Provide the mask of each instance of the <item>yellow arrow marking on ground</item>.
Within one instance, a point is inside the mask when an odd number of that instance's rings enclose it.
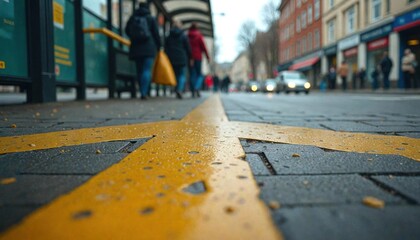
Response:
[[[18,152],[117,140],[123,140],[156,136],[118,163],[93,177],[89,181],[70,193],[62,196],[25,218],[23,222],[5,232],[0,239],[175,239],[281,239],[280,235],[272,224],[269,212],[263,203],[258,198],[259,191],[247,162],[243,161],[244,153],[238,138],[245,138],[283,143],[311,145],[334,150],[383,154],[397,154],[420,161],[420,140],[403,137],[396,137],[292,127],[275,126],[266,124],[228,122],[218,97],[213,97],[186,116],[182,121],[176,121],[78,130],[13,137],[0,138],[0,153]],[[206,189],[194,194],[184,190],[193,183]]]

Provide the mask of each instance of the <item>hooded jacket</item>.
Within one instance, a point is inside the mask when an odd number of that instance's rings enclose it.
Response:
[[[129,55],[130,59],[135,60],[140,58],[149,57],[154,57],[161,46],[161,43],[159,35],[158,28],[156,21],[151,15],[149,9],[146,7],[141,7],[136,10],[127,23],[125,30],[126,34],[130,37],[130,33],[129,32],[130,26],[134,21],[134,17],[138,16],[141,17],[146,17],[151,35],[145,42],[133,42],[130,46]]]
[[[207,58],[208,59],[209,59],[209,55],[205,45],[204,42],[203,36],[201,34],[198,29],[190,29],[188,33],[189,42],[191,47],[192,54],[192,58],[195,60],[200,61],[202,60],[202,53],[204,52]]]
[[[191,49],[188,40],[186,36],[182,30],[176,27],[173,27],[170,32],[169,36],[166,38],[165,45],[165,50],[173,66],[186,66],[191,58]]]

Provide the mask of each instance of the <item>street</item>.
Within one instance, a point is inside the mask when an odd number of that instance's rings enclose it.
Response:
[[[140,228],[143,238],[184,239],[188,238],[239,239],[417,239],[420,234],[420,139],[420,94],[326,93],[315,92],[308,94],[270,94],[254,93],[206,94],[201,98],[178,100],[171,98],[153,98],[145,102],[134,99],[52,103],[40,105],[1,106],[0,143],[0,239],[21,239],[28,235],[36,239],[69,237],[77,238],[89,236],[132,237]]]

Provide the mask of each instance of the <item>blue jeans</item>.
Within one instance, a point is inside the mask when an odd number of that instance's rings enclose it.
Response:
[[[152,68],[154,61],[154,57],[147,57],[139,59],[136,60],[137,74],[137,79],[139,84],[140,92],[141,96],[147,96],[149,91],[152,75]]]
[[[201,74],[201,69],[202,61],[200,60],[194,60],[194,64],[191,69],[191,73],[190,86],[192,91],[195,90],[200,90],[203,83],[203,77]]]
[[[174,70],[177,82],[176,91],[180,93],[182,93],[184,90],[186,78],[185,71],[186,71],[186,67],[184,66],[174,66],[173,68]]]

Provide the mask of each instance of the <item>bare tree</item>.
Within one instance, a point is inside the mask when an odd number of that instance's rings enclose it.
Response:
[[[264,37],[265,39],[262,55],[268,71],[268,76],[273,75],[275,69],[278,63],[279,39],[278,29],[279,13],[278,8],[279,4],[279,0],[270,0],[262,9],[261,16],[267,28],[267,31]]]
[[[244,49],[245,50],[246,50],[248,54],[248,58],[250,62],[253,76],[256,76],[257,62],[257,51],[255,43],[257,31],[256,24],[251,20],[247,20],[241,25],[238,37],[239,42]]]

